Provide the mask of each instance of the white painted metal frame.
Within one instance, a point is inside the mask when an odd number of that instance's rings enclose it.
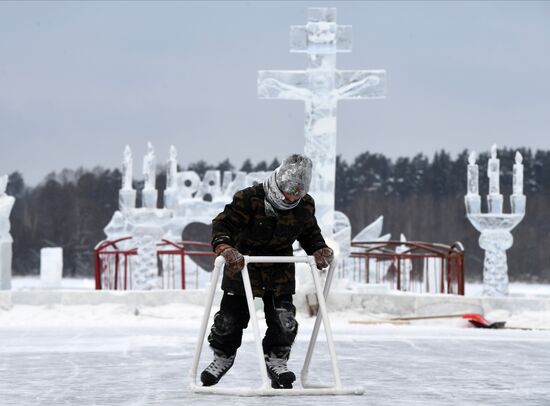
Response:
[[[206,387],[197,385],[197,370],[205,338],[220,271],[224,266],[224,258],[220,256],[216,259],[214,269],[212,273],[211,282],[192,366],[190,373],[191,389],[195,392],[228,395],[251,396],[304,395],[340,395],[353,394],[360,395],[364,393],[364,388],[360,386],[350,387],[343,387],[341,381],[335,353],[333,338],[325,300],[328,295],[336,263],[335,260],[329,270],[323,291],[323,289],[313,256],[244,256],[245,264],[242,274],[255,341],[262,384],[257,388],[242,387],[232,388],[212,386]],[[311,270],[319,306],[319,311],[315,322],[301,374],[302,388],[284,389],[273,389],[266,368],[261,341],[261,337],[255,308],[250,280],[247,268],[248,263],[307,263]],[[321,321],[323,322],[334,375],[334,384],[325,386],[312,384],[307,381],[309,367],[320,327]]]

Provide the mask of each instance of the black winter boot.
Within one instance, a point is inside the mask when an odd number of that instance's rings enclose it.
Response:
[[[268,354],[264,354],[268,374],[272,382],[272,387],[276,389],[292,389],[292,383],[297,379],[294,373],[287,368],[287,363],[290,353],[290,347],[275,347]]]
[[[233,365],[235,358],[235,354],[230,356],[221,351],[217,349],[214,349],[214,359],[204,370],[201,374],[201,381],[204,386],[211,386],[217,384],[219,381]]]

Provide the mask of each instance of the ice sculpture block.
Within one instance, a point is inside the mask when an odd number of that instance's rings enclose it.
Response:
[[[7,290],[11,289],[12,243],[13,240],[10,233],[10,214],[15,202],[15,198],[5,193],[8,182],[8,175],[0,176],[0,290]]]
[[[164,209],[157,209],[141,208],[134,211],[132,216],[129,220],[132,226],[134,242],[139,254],[133,263],[132,288],[138,290],[149,290],[158,288],[157,244],[166,232],[165,228],[171,219],[173,214],[172,211]]]
[[[53,289],[57,289],[61,288],[62,273],[63,267],[63,249],[60,247],[51,247],[47,248],[42,248],[40,252],[40,279],[42,288]]]
[[[144,187],[142,191],[142,206],[147,208],[151,208],[153,209],[157,207],[157,197],[158,195],[156,189],[156,160],[154,150],[151,142],[148,142],[148,151],[143,160]]]
[[[317,215],[323,235],[330,239],[333,235],[335,223],[334,204],[336,157],[336,133],[337,101],[344,99],[360,99],[383,98],[386,93],[386,72],[382,70],[367,70],[349,71],[336,69],[336,52],[351,52],[351,26],[340,26],[336,24],[336,8],[309,8],[308,13],[308,23],[304,26],[291,26],[291,52],[301,52],[307,54],[308,64],[306,70],[294,71],[258,71],[258,94],[260,98],[303,100],[305,104],[305,154],[313,160],[313,173],[310,194],[315,198]]]
[[[122,187],[119,191],[119,210],[124,211],[135,208],[136,206],[136,192],[133,188],[132,184],[133,180],[133,162],[131,150],[129,145],[126,145],[124,152],[122,167]]]
[[[503,197],[500,193],[499,183],[500,177],[500,163],[497,157],[497,146],[493,145],[488,165],[489,193],[487,197],[488,213],[481,213],[481,198],[478,192],[478,168],[475,162],[475,153],[470,153],[467,175],[467,193],[465,197],[465,202],[467,217],[472,224],[481,234],[479,240],[480,247],[485,250],[485,255],[483,273],[483,294],[489,296],[508,296],[508,272],[506,251],[513,245],[513,238],[511,231],[523,218],[525,214],[526,198],[523,192],[523,169],[521,153],[517,152],[514,166],[513,193],[510,197],[512,212],[508,214],[502,212]]]
[[[177,151],[174,145],[171,145],[170,148],[169,159],[167,163],[166,178],[167,176],[167,186],[164,195],[164,201],[165,207],[169,209],[173,209],[177,207]]]

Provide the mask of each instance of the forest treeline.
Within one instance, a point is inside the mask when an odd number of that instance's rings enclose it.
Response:
[[[336,208],[350,217],[354,235],[379,216],[384,215],[384,233],[392,233],[392,239],[398,239],[402,232],[409,241],[421,241],[447,243],[462,242],[466,252],[466,277],[470,280],[480,280],[484,253],[478,246],[479,233],[469,224],[465,214],[466,170],[468,154],[465,150],[454,158],[447,152],[441,151],[430,158],[421,154],[408,158],[390,159],[381,154],[362,153],[349,163],[338,157],[336,179]],[[121,183],[121,171],[94,167],[94,170],[65,170],[47,175],[41,183],[34,187],[26,186],[20,172],[10,173],[7,193],[17,198],[11,216],[11,231],[14,241],[13,269],[16,275],[38,274],[41,247],[59,246],[64,248],[64,276],[93,276],[93,247],[105,237],[103,230],[118,207],[118,193]],[[550,282],[550,220],[548,216],[550,205],[550,151],[519,149],[524,158],[525,193],[527,197],[527,215],[513,233],[515,244],[508,252],[510,280],[541,282]],[[271,170],[278,166],[279,161],[275,159],[269,163],[264,161],[254,164],[248,159],[241,167],[235,168],[228,159],[214,166],[201,160],[186,167],[203,175],[207,169],[255,171]],[[498,151],[501,161],[501,191],[505,197],[505,211],[509,210],[509,197],[512,187],[512,167],[516,150],[504,149]],[[484,196],[488,188],[486,173],[488,154],[480,154],[478,161],[480,172],[480,193]],[[158,169],[157,188],[163,190],[166,183],[164,169]],[[134,187],[140,191],[142,182],[136,181]]]

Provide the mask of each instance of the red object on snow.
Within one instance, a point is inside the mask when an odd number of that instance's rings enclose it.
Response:
[[[487,320],[483,315],[475,313],[470,314],[463,314],[463,318],[468,320],[472,325],[478,328],[500,329],[505,327],[505,321],[492,322],[492,323]]]

